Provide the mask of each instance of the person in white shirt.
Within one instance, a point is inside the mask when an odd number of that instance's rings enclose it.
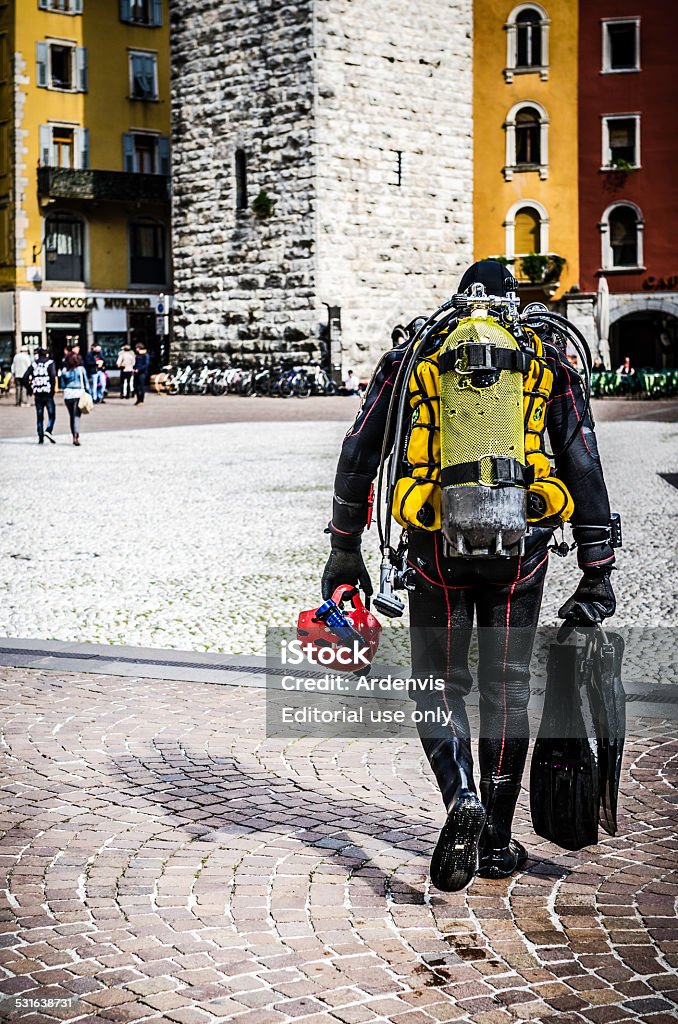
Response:
[[[23,403],[24,384],[23,379],[31,364],[31,358],[27,347],[23,346],[22,349],[15,354],[11,366],[11,371],[14,379],[15,387],[15,404],[20,407]],[[30,404],[27,400],[26,404]]]

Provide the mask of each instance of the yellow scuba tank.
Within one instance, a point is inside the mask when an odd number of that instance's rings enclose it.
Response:
[[[510,493],[527,487],[527,525],[556,525],[571,518],[574,502],[564,484],[553,473],[544,440],[547,408],[553,385],[553,373],[545,359],[541,340],[527,325],[521,330],[530,350],[521,352],[514,338],[494,319],[475,315],[462,321],[452,335],[441,334],[439,347],[416,362],[407,384],[411,416],[410,429],[403,457],[403,473],[395,483],[391,514],[405,529],[440,531],[444,515],[442,469],[446,467],[448,523],[451,505],[456,508],[456,528],[445,532],[449,552],[456,554],[496,554],[497,534],[501,528],[501,553],[511,554],[520,549],[522,522],[517,506],[522,504],[523,494]],[[493,526],[489,529],[475,513],[477,503],[483,504]],[[512,459],[518,462],[512,473],[523,480],[523,488],[511,484]],[[472,479],[451,484],[451,478],[463,472]],[[512,506],[511,517],[502,521],[501,506]],[[486,530],[485,537],[467,531]],[[465,519],[462,515],[462,505],[468,509]],[[476,464],[462,471],[465,463]]]
[[[532,475],[525,463],[525,436],[523,416],[523,373],[529,369],[530,356],[522,351],[515,338],[493,318],[474,315],[460,323],[444,342],[439,353],[441,477],[442,496],[441,525],[450,555],[509,556],[519,554],[527,527],[527,489]]]

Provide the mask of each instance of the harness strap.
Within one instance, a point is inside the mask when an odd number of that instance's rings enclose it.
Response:
[[[482,343],[471,342],[459,344],[455,349],[448,349],[439,356],[439,372],[444,373],[452,371],[468,373],[478,370],[509,370],[529,373],[532,355],[517,349],[501,348],[489,343]],[[464,363],[460,370],[457,365],[460,362]]]
[[[442,470],[441,481],[443,487],[474,483],[485,483],[481,477],[481,468],[489,462],[491,463],[494,482],[491,486],[503,487],[512,486],[529,487],[535,478],[535,471],[533,466],[525,466],[515,459],[505,456],[487,455],[478,460],[447,467]]]

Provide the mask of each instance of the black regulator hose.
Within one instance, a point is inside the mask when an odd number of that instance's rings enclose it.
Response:
[[[388,411],[380,460],[377,485],[376,506],[377,526],[382,558],[390,547],[390,510],[398,466],[393,463],[389,476],[386,499],[387,509],[386,530],[382,518],[383,475],[389,451],[389,439],[395,411],[397,406],[397,416],[392,447],[393,453],[398,453],[401,445],[405,406],[407,395],[403,382],[409,378],[421,348],[427,339],[428,329],[434,327],[439,331],[453,321],[459,318],[459,312],[455,309],[452,313],[437,322],[435,318],[448,311],[455,301],[451,299],[438,308],[420,327],[408,345],[395,380]]]
[[[552,321],[557,329],[568,335],[582,362],[585,376],[584,399],[584,408],[576,426],[560,452],[554,454],[554,458],[560,458],[570,447],[583,426],[590,408],[591,392],[591,379],[592,359],[589,345],[582,333],[568,320],[560,314],[549,311],[541,314],[531,314],[524,318],[523,322],[532,325]]]

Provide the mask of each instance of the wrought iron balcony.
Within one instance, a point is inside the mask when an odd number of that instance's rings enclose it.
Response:
[[[38,194],[39,198],[58,199],[91,200],[138,203],[168,203],[170,198],[170,178],[166,175],[136,173],[101,170],[82,170],[66,168],[40,167],[38,171]]]

